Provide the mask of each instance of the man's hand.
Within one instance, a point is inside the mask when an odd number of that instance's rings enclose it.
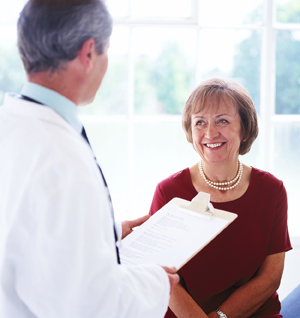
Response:
[[[170,295],[172,292],[173,288],[179,281],[180,280],[179,276],[176,272],[176,268],[175,267],[169,268],[171,267],[162,266],[162,267],[166,272],[168,276],[170,284]]]
[[[120,224],[122,224],[122,239],[124,238],[133,231],[133,228],[139,226],[145,222],[145,221],[149,219],[150,216],[149,215],[145,215],[145,216],[138,218],[134,220],[128,221],[124,221]]]

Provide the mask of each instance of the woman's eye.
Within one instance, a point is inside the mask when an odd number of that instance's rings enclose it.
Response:
[[[218,122],[218,123],[223,124],[228,124],[229,122],[225,119],[220,119]]]
[[[204,125],[204,122],[201,120],[200,120],[196,122],[196,126],[197,125],[201,126]]]

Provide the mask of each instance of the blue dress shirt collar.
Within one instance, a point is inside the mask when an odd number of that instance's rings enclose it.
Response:
[[[78,117],[78,112],[76,104],[70,100],[56,92],[52,90],[37,84],[29,82],[26,82],[21,90],[21,94],[28,97],[33,99],[51,108],[69,123],[74,129],[80,133],[82,132],[82,128],[83,126],[81,122]]]

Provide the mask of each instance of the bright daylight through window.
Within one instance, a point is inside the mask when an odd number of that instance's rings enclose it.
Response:
[[[110,43],[108,72],[93,104],[81,109],[80,113],[97,156],[106,176],[111,192],[117,219],[136,217],[148,212],[156,184],[173,173],[195,163],[199,159],[191,145],[187,143],[181,127],[181,110],[192,89],[203,80],[213,77],[231,78],[237,80],[248,89],[258,110],[260,133],[249,154],[240,159],[245,163],[269,171],[285,182],[289,200],[289,224],[291,236],[300,236],[299,224],[300,220],[298,198],[300,190],[299,180],[300,136],[300,13],[299,0],[152,0],[106,0],[114,19],[114,28]],[[19,92],[26,77],[16,50],[16,20],[25,0],[0,1],[0,104],[2,104],[4,93],[8,91]]]

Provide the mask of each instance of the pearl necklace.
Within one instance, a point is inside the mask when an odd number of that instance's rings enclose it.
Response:
[[[238,160],[239,165],[239,169],[237,174],[235,178],[233,180],[226,182],[214,182],[208,179],[207,178],[204,173],[202,165],[202,161],[201,160],[198,164],[199,172],[201,176],[207,184],[211,187],[215,188],[215,189],[224,191],[233,189],[234,188],[238,185],[242,177],[243,169],[243,165]]]

